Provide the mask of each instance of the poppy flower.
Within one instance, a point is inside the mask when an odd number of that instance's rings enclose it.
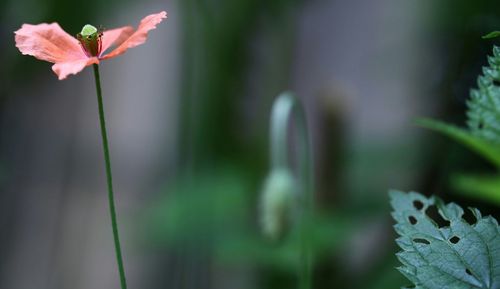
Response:
[[[57,75],[60,80],[64,79],[71,74],[77,74],[87,66],[94,64],[99,64],[100,60],[112,58],[125,53],[128,49],[142,44],[146,41],[148,32],[153,29],[166,17],[167,13],[163,11],[159,13],[149,15],[142,19],[137,29],[129,26],[103,31],[91,25],[85,25],[76,38],[67,33],[56,23],[49,24],[45,23],[35,25],[27,24],[23,24],[21,28],[15,32],[15,38],[16,46],[22,54],[34,56],[35,58],[53,63],[52,69]]]

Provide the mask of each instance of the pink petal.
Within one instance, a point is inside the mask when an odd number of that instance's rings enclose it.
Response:
[[[64,79],[70,74],[76,74],[83,70],[86,66],[88,66],[92,64],[99,64],[99,61],[97,57],[93,57],[89,58],[86,57],[82,59],[71,60],[63,62],[59,62],[55,64],[52,66],[52,70],[58,75],[59,80],[63,80]]]
[[[149,15],[142,19],[137,30],[128,38],[121,43],[117,48],[102,57],[104,59],[115,57],[124,53],[130,48],[143,44],[147,39],[147,35],[149,31],[156,28],[156,25],[160,23],[163,19],[167,17],[167,12],[163,11],[159,13]]]
[[[112,45],[118,46],[124,42],[127,39],[134,33],[134,28],[130,26],[125,26],[127,27],[123,27],[110,30],[107,30],[103,32],[102,41],[101,55],[105,53]]]
[[[86,57],[77,40],[64,31],[57,23],[43,23],[37,25],[23,24],[21,28],[15,32],[15,37],[16,47],[20,50],[22,54],[34,56],[38,59],[54,63],[59,62],[86,58]]]

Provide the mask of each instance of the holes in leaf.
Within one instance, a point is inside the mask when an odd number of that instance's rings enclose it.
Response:
[[[453,244],[457,244],[460,240],[461,239],[457,236],[454,236],[448,240]]]
[[[414,225],[417,224],[418,221],[417,220],[414,216],[410,216],[409,215],[408,220],[410,223],[410,224]]]
[[[465,272],[467,272],[465,273],[469,275],[472,276],[472,272],[468,269],[466,268]]]
[[[428,245],[431,243],[427,240],[422,238],[417,238],[412,240],[414,241],[412,242],[422,244]]]
[[[433,206],[429,206],[426,210],[426,215],[434,221],[439,228],[448,227],[450,226],[450,222],[446,220],[440,215],[436,206],[434,204]]]
[[[462,217],[469,225],[473,225],[478,221],[476,217],[474,215],[471,210],[465,210],[464,215]]]
[[[416,209],[420,211],[421,210],[423,209],[424,205],[421,201],[417,200],[415,200],[414,202],[413,200],[413,205]]]

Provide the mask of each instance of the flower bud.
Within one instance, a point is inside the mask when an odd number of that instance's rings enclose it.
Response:
[[[260,218],[263,234],[270,239],[275,240],[283,236],[287,230],[291,222],[294,203],[296,196],[296,184],[292,175],[287,169],[274,169],[267,178],[261,195],[260,204]]]

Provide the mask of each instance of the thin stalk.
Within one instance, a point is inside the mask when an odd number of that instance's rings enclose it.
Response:
[[[278,97],[273,106],[271,125],[271,163],[273,170],[282,168],[291,169],[291,165],[288,158],[288,128],[293,116],[296,123],[296,129],[298,134],[299,156],[299,167],[297,171],[299,178],[301,192],[300,213],[298,222],[298,226],[300,237],[300,266],[298,274],[299,276],[299,288],[304,289],[310,289],[312,285],[312,255],[310,249],[307,229],[310,225],[313,207],[313,196],[314,190],[312,176],[312,158],[310,152],[310,141],[305,113],[303,107],[297,98],[289,92],[285,92]]]
[[[107,181],[109,207],[115,248],[115,250],[119,274],[120,276],[121,289],[127,289],[127,285],[126,280],[120,243],[118,228],[116,213],[114,197],[110,156],[109,151],[108,141],[106,125],[104,109],[100,80],[99,68],[97,64],[93,64],[96,87],[100,124],[101,132],[104,156]]]

